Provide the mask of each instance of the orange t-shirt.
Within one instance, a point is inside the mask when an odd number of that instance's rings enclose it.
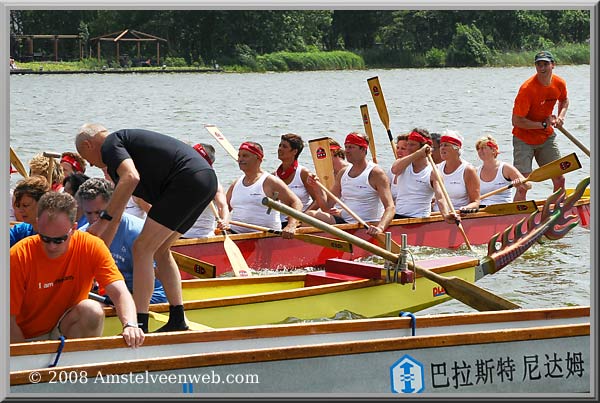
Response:
[[[10,250],[10,315],[15,315],[17,323],[21,329],[25,338],[33,338],[51,331],[65,311],[88,297],[94,278],[103,286],[123,278],[114,261],[109,250],[101,239],[85,232],[74,231],[69,243],[68,250],[60,257],[53,259],[48,258],[45,252],[39,234],[29,237],[14,245]]]
[[[524,117],[530,120],[542,122],[546,118],[552,114],[555,105],[557,101],[564,101],[567,97],[567,90],[565,80],[556,75],[553,75],[550,85],[544,86],[537,80],[537,76],[535,75],[523,83],[514,101],[513,114]],[[540,129],[526,129],[513,127],[512,133],[527,144],[536,145],[544,143],[553,132],[553,128],[549,126],[545,129],[540,126]]]

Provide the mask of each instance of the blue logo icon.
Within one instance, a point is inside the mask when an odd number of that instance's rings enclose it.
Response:
[[[397,393],[421,393],[424,389],[424,370],[422,364],[408,355],[404,355],[390,367],[391,387],[392,392]]]

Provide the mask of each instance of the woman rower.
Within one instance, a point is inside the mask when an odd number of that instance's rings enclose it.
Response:
[[[38,202],[42,195],[49,191],[50,187],[45,177],[36,175],[24,179],[18,182],[13,193],[13,206],[16,220],[21,221],[10,228],[10,245],[11,247],[20,240],[29,236],[37,234],[37,208]]]

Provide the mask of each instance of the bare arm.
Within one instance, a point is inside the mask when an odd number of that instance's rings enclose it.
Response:
[[[519,116],[514,114],[512,116],[512,125],[523,129],[543,129],[541,121],[536,121],[530,120],[523,116]]]
[[[465,185],[467,192],[469,203],[465,206],[454,206],[455,208],[462,209],[464,208],[469,209],[478,209],[480,202],[480,180],[474,167],[468,164],[464,172],[464,177]]]
[[[376,190],[383,205],[384,211],[379,223],[375,226],[370,226],[366,233],[373,234],[381,233],[386,230],[394,216],[395,212],[395,205],[391,193],[389,181],[386,174],[381,168],[377,166],[369,173],[369,184]]]
[[[395,160],[391,168],[391,172],[395,175],[399,175],[403,173],[406,168],[414,161],[427,156],[427,150],[429,147],[427,144],[415,152],[404,157]]]
[[[301,179],[307,191],[311,197],[313,201],[309,209],[313,208],[315,205],[323,211],[327,210],[329,206],[327,204],[325,191],[315,183],[313,181],[309,181],[309,176],[311,173],[306,169],[301,170]]]
[[[521,182],[527,179],[522,175],[520,171],[513,166],[509,164],[505,163],[503,167],[503,171],[502,173],[503,177],[512,181],[517,186],[521,187],[525,189],[531,189],[532,185],[528,182],[522,184]]]
[[[273,175],[269,175],[266,179],[263,185],[263,189],[266,195],[273,198],[274,193],[278,191],[278,197],[281,202],[301,212],[303,207],[301,200],[289,188],[281,179]],[[282,236],[285,238],[292,238],[295,230],[299,224],[298,220],[290,216],[288,219],[288,223],[284,229],[282,229]]]
[[[126,323],[137,323],[137,317],[135,303],[123,280],[118,280],[109,284],[104,287],[107,294],[113,302],[120,320],[123,325]],[[135,348],[141,346],[144,340],[144,334],[141,329],[133,327],[127,327],[123,329],[123,337],[128,346]]]

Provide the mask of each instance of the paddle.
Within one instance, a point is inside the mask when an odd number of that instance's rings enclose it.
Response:
[[[537,203],[533,200],[528,201],[524,201],[507,203],[502,203],[494,204],[482,207],[478,209],[466,210],[461,210],[461,214],[466,214],[480,212],[484,212],[490,214],[500,215],[517,214],[524,214],[531,213],[538,210]],[[440,215],[440,212],[432,212],[431,215]]]
[[[318,181],[315,182],[328,194],[329,198],[330,197],[345,210],[359,223],[367,230],[370,226],[359,216],[353,211],[343,202],[322,184]],[[392,251],[399,253],[401,250],[401,246],[391,239]],[[381,243],[385,245],[385,234],[381,233],[375,236]]]
[[[562,158],[556,160],[534,170],[530,173],[526,179],[520,183],[531,182],[540,182],[581,168],[581,164],[576,154],[572,153]],[[510,184],[502,187],[491,192],[485,194],[480,197],[481,200],[498,193],[502,192],[515,186],[513,182]]]
[[[232,267],[234,273],[236,277],[252,277],[251,271],[243,255],[238,247],[229,237],[226,231],[223,229],[224,237],[224,248]],[[213,213],[216,219],[220,220],[219,214],[217,209],[212,200],[210,206]]]
[[[180,270],[199,278],[214,277],[216,276],[216,266],[212,264],[175,251],[170,250]]]
[[[389,123],[390,121],[388,112],[384,97],[380,85],[379,80],[377,76],[367,79],[368,84],[375,104],[378,112],[379,117],[387,131],[388,136],[394,155],[395,159],[397,159],[396,145],[395,146]]]
[[[589,157],[590,157],[590,150],[574,136],[570,133],[562,126],[556,126],[557,130],[558,129],[566,136],[576,145]]]
[[[335,177],[334,176],[333,162],[332,155],[329,144],[329,137],[323,137],[308,141],[315,169],[316,174],[329,190],[333,187]]]
[[[43,156],[48,158],[49,160],[49,164],[47,176],[47,180],[52,187],[54,164],[55,163],[54,158],[60,158],[61,154],[50,152],[43,152]]]
[[[442,191],[442,193],[450,211],[456,211],[448,194],[443,180],[439,174],[437,166],[433,160],[432,154],[427,154],[428,161],[432,167],[432,171],[435,179],[438,183]],[[458,219],[455,222],[469,250],[473,251],[472,247],[461,223]]]
[[[428,269],[413,264],[408,262],[409,268],[416,270],[418,274],[442,286],[448,295],[480,311],[491,310],[518,309],[519,306],[474,284],[457,277],[444,277]],[[392,253],[371,243],[328,224],[266,197],[261,201],[265,205],[329,233],[334,236],[341,238],[365,250],[375,254],[389,261],[396,263],[400,260],[400,255]]]
[[[365,131],[368,136],[369,140],[369,147],[372,157],[373,162],[377,164],[377,159],[376,152],[375,143],[369,116],[368,108],[366,104],[360,106],[361,113]]]
[[[10,161],[12,165],[16,168],[20,175],[26,178],[29,176],[27,171],[16,153],[13,149],[11,145],[10,148]]]
[[[336,239],[333,239],[325,237],[307,234],[294,233],[294,238],[317,245],[339,250],[345,252],[352,253],[352,245],[348,242]],[[281,235],[282,231],[256,225],[235,221],[230,221],[230,224],[257,230],[278,235]]]
[[[209,124],[205,124],[204,126],[206,129],[217,141],[236,162],[238,158],[238,152],[225,137],[219,130],[216,126]]]

